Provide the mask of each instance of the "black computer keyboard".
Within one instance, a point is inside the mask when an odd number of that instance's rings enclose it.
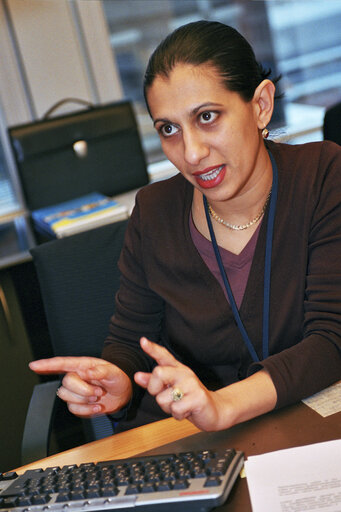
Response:
[[[0,474],[0,511],[23,512],[63,512],[121,511],[136,507],[141,512],[193,511],[198,512],[208,511],[225,501],[243,465],[243,454],[232,449],[220,451],[205,450],[163,455],[143,456],[120,460],[50,468],[29,470],[19,476],[15,473]]]

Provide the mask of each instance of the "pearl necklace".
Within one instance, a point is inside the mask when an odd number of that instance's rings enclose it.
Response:
[[[256,215],[256,217],[245,224],[241,225],[231,224],[226,221],[220,217],[218,215],[213,209],[209,203],[208,205],[209,213],[214,220],[222,224],[228,228],[232,230],[240,231],[248,228],[255,224],[263,215],[265,211],[271,195],[271,190],[273,189],[270,189],[270,191],[263,206],[261,211]]]

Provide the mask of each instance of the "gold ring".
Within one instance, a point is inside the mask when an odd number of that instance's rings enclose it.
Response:
[[[179,401],[183,398],[184,394],[183,392],[180,388],[176,387],[172,390],[171,394],[172,400],[175,402]]]

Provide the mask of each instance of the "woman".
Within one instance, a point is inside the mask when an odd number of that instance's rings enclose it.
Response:
[[[101,358],[54,358],[31,363],[31,368],[38,373],[66,373],[59,394],[74,414],[81,416],[106,413],[121,421],[118,428],[122,430],[171,415],[178,419],[187,418],[202,430],[219,430],[307,397],[341,378],[340,338],[341,334],[341,203],[341,149],[333,143],[313,143],[297,147],[264,141],[274,108],[275,85],[257,63],[251,47],[236,30],[216,22],[200,21],[179,28],[161,43],[150,59],[145,78],[145,99],[166,156],[181,172],[169,180],[147,186],[138,193],[120,260],[122,283],[116,298],[116,308]]]

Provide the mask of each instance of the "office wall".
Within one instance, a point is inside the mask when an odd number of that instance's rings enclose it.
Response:
[[[0,102],[3,110],[8,121],[12,121],[13,124],[21,119],[25,120],[29,119],[30,115],[29,107],[26,101],[26,97],[25,92],[17,64],[15,52],[11,40],[10,27],[7,20],[4,2],[0,3]]]
[[[109,41],[106,24],[101,3],[96,0],[81,1],[57,0],[31,0],[27,3],[20,0],[4,0],[0,5],[0,100],[9,126],[41,117],[55,102],[67,97],[79,98],[95,103],[103,103],[121,98],[122,90]]]

